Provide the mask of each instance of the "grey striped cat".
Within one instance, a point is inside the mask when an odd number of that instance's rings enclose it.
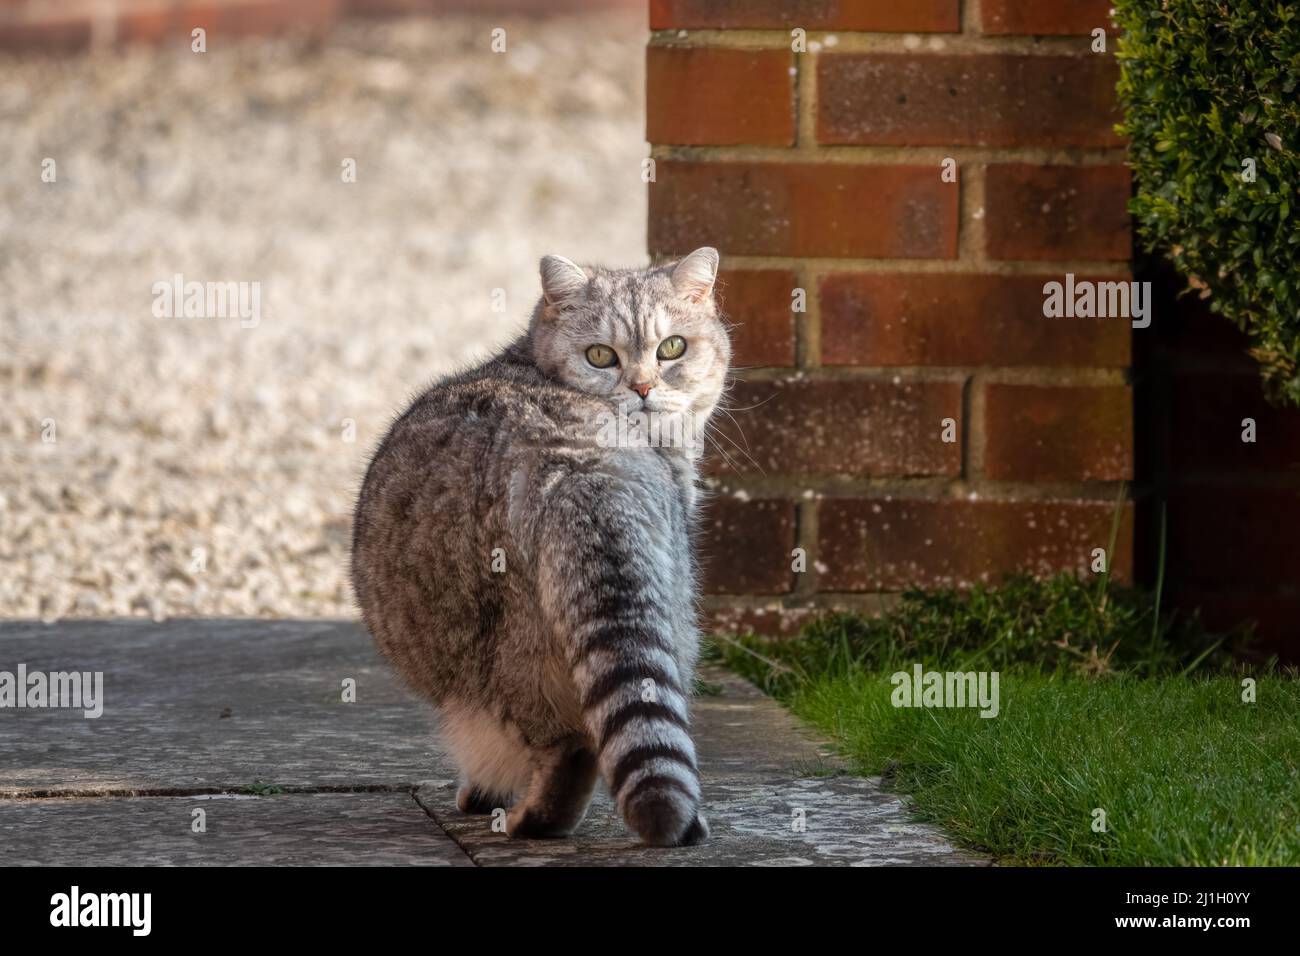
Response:
[[[631,829],[648,845],[697,844],[708,837],[688,712],[698,641],[693,547],[698,442],[662,439],[695,434],[716,407],[724,387],[732,349],[713,296],[719,254],[704,247],[672,265],[634,271],[584,268],[556,255],[541,259],[542,294],[526,333],[479,367],[438,382],[416,399],[383,439],[366,474],[354,520],[352,582],[366,623],[382,652],[409,683],[432,701],[462,778],[456,802],[464,813],[486,813],[507,806],[506,831],[513,837],[559,837],[572,833],[584,817],[599,773]]]

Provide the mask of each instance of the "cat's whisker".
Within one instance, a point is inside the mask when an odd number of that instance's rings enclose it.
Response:
[[[707,442],[711,442],[713,448],[731,470],[735,471],[739,471],[734,461],[716,440],[706,434],[705,438]]]
[[[723,408],[727,411],[750,411],[764,406],[779,396],[773,395],[762,401],[750,406],[739,408],[726,406],[720,401],[718,407]]]
[[[742,427],[729,410],[724,407],[719,407],[718,411],[725,416],[732,422],[744,445],[744,449],[748,452],[748,443]]]
[[[747,449],[743,448],[723,432],[718,431],[717,434],[727,439],[744,458],[756,469],[765,476],[765,471],[749,453]]]

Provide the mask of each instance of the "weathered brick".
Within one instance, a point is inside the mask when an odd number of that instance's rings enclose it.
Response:
[[[983,476],[994,480],[1055,481],[1123,480],[1133,476],[1133,414],[1131,390],[1126,386],[1050,386],[991,383],[984,387],[983,435],[984,439]]]
[[[1120,116],[1116,105],[1115,84],[1118,72],[1114,58],[1083,56],[887,54],[822,53],[817,62],[817,138],[822,143],[878,145],[1109,146],[1123,142],[1113,129]]]
[[[646,64],[647,106],[647,139],[653,143],[704,145],[760,144],[786,147],[794,143],[793,53],[789,50],[761,50],[648,46]]]
[[[792,295],[799,282],[792,270],[723,270],[719,273],[716,296],[726,317],[734,326],[730,331],[733,348],[732,367],[751,367],[762,366],[789,367],[795,362],[795,314],[792,310]]]
[[[957,190],[942,182],[932,166],[699,162],[667,160],[657,164],[657,181],[650,185],[649,240],[651,254],[682,254],[702,245],[712,245],[731,255],[760,255],[818,257],[955,258],[957,246]]]
[[[981,0],[980,7],[981,30],[984,34],[1006,35],[1088,35],[1099,26],[1112,34],[1118,33],[1108,15],[1114,0]]]
[[[1130,221],[1126,206],[1130,193],[1130,172],[1123,166],[1045,166],[1034,164],[994,164],[987,168],[985,211],[988,254],[997,259],[1054,260],[1127,260],[1131,253]]]
[[[1259,376],[1253,369],[1237,373],[1181,372],[1173,376],[1169,410],[1170,463],[1176,473],[1270,472],[1289,475],[1300,485],[1300,409],[1271,405],[1264,397]],[[1255,420],[1255,442],[1243,442],[1243,419]]]
[[[735,382],[727,398],[735,419],[720,418],[715,440],[732,460],[730,467],[718,456],[713,459],[715,471],[785,475],[908,476],[959,474],[961,466],[961,442],[943,442],[943,418],[953,418],[957,424],[959,440],[962,420],[962,384],[958,382],[901,382],[862,380],[835,381],[786,379],[773,381],[743,380]]]
[[[1168,498],[1167,575],[1170,585],[1210,591],[1236,588],[1255,591],[1294,586],[1300,579],[1300,497],[1300,489],[1274,488],[1227,484],[1177,489]]]
[[[796,599],[786,598],[781,600],[772,600],[757,606],[739,606],[714,599],[716,603],[706,603],[703,613],[703,627],[706,633],[717,635],[733,635],[754,634],[769,637],[790,637],[796,635],[803,626],[816,618],[827,614],[830,609],[809,603],[794,603]]]
[[[998,582],[1005,573],[1020,571],[1046,576],[1066,569],[1090,574],[1093,548],[1107,548],[1114,514],[1114,503],[1071,500],[1036,501],[825,498],[819,502],[818,517],[820,587],[827,591],[897,590],[909,587],[963,586]],[[1126,506],[1111,567],[1117,580],[1130,577],[1132,559],[1132,505]]]
[[[650,28],[655,29],[685,28],[690,29],[788,29],[866,31],[875,32],[958,32],[960,28],[959,0],[908,0],[904,4],[894,0],[650,0]]]
[[[791,550],[795,547],[795,506],[792,501],[775,499],[743,500],[733,496],[719,496],[706,501],[699,550],[706,594],[781,594],[791,590],[793,582]]]
[[[823,365],[912,366],[1016,365],[1122,367],[1130,362],[1130,325],[1126,320],[1097,318],[1051,319],[1043,316],[1044,283],[1062,280],[1060,275],[1010,276],[967,274],[885,274],[833,273],[819,279]],[[1121,277],[1095,277],[1096,282]]]

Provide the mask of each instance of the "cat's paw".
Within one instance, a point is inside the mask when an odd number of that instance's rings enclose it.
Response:
[[[555,839],[570,836],[576,827],[567,821],[560,822],[551,820],[533,810],[525,808],[517,808],[508,814],[506,824],[507,835],[514,839]]]
[[[492,794],[471,785],[466,785],[459,788],[456,799],[457,808],[463,813],[470,815],[490,815],[498,808],[503,808],[509,805],[511,798]]]
[[[704,843],[709,839],[710,831],[705,817],[697,812],[695,819],[679,840],[679,846],[694,846]]]

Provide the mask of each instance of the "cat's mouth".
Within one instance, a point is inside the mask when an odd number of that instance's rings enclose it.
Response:
[[[643,398],[634,394],[619,394],[610,397],[612,402],[621,414],[630,414],[638,412],[647,412],[655,410],[651,405],[649,397]]]
[[[666,403],[661,400],[656,400],[655,396],[652,394],[644,398],[634,396],[618,399],[617,403],[620,413],[625,414],[641,413],[645,414],[670,415],[679,413],[681,409],[674,404]]]

